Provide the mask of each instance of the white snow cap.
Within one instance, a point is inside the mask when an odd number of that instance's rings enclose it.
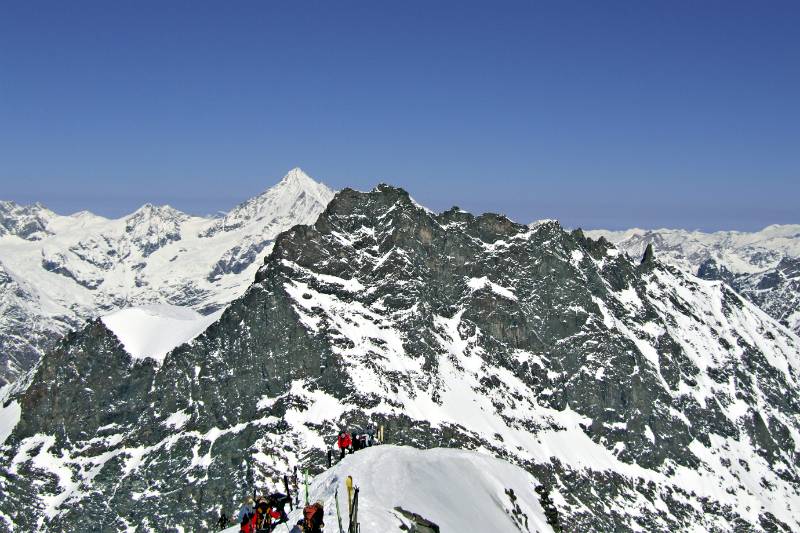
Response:
[[[290,186],[294,189],[299,189],[309,193],[322,204],[326,205],[330,200],[332,196],[332,191],[325,185],[321,182],[317,182],[306,173],[300,167],[295,167],[288,172],[282,179],[276,187],[286,186]]]

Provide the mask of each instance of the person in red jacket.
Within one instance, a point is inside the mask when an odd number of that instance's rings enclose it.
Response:
[[[350,434],[344,431],[339,434],[337,441],[337,444],[340,450],[340,460],[344,458],[347,450],[351,447],[352,443],[352,439]]]

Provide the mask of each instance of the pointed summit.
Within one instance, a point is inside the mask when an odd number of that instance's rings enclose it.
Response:
[[[641,261],[641,265],[646,266],[651,266],[654,261],[654,252],[652,243],[648,243],[644,252],[643,257]]]
[[[333,191],[324,184],[315,180],[306,173],[300,167],[296,167],[288,171],[278,184],[251,200],[270,199],[273,203],[277,196],[283,197],[281,201],[291,201],[300,196],[310,196],[316,201],[323,205],[327,205],[333,195]]]
[[[221,231],[235,230],[254,223],[254,232],[261,232],[264,221],[292,220],[298,223],[311,224],[334,196],[334,192],[324,184],[316,181],[299,168],[295,166],[276,185],[235,207],[222,218],[216,220],[207,229],[199,234],[203,237],[210,237]]]
[[[261,194],[258,198],[262,198],[278,194],[283,196],[296,197],[304,194],[310,196],[323,205],[327,204],[333,196],[333,191],[324,184],[315,180],[306,173],[300,167],[295,167],[288,172],[277,185]]]
[[[288,171],[286,175],[282,178],[281,183],[295,183],[310,182],[316,184],[318,183],[313,179],[299,167],[295,167]]]

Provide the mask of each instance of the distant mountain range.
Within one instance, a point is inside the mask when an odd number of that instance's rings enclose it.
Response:
[[[59,216],[40,204],[21,206],[11,202],[0,202],[0,385],[28,369],[67,332],[80,328],[84,322],[118,309],[136,305],[167,304],[188,307],[202,314],[218,311],[244,292],[278,234],[296,224],[312,224],[334,195],[333,190],[309,178],[301,169],[293,169],[274,187],[234,208],[223,217],[193,217],[168,206],[146,205],[130,215],[119,219],[107,219],[85,211],[69,216]]]
[[[473,215],[456,208],[436,214],[415,203],[404,190],[382,184],[370,192],[339,191],[310,225],[296,225],[279,235],[251,283],[204,332],[158,358],[133,356],[131,325],[148,316],[96,319],[64,337],[21,379],[0,391],[0,526],[17,531],[202,531],[210,529],[220,508],[231,509],[245,494],[275,486],[294,465],[318,475],[312,490],[329,511],[325,521],[333,528],[334,484],[352,470],[364,480],[362,501],[380,515],[381,531],[402,531],[414,513],[449,524],[464,524],[451,515],[484,508],[489,520],[484,530],[475,516],[475,531],[505,530],[616,531],[799,531],[800,515],[800,338],[724,283],[700,279],[650,253],[630,257],[604,239],[593,239],[548,220],[528,227],[494,214]],[[383,426],[389,443],[415,447],[475,450],[476,454],[377,450],[325,473],[326,453],[339,430]],[[131,274],[133,280],[150,265],[168,265],[181,241],[212,239],[224,232],[228,222],[206,221],[187,231],[134,232],[145,236],[123,248],[147,265]],[[197,266],[205,283],[213,285],[219,256],[233,244],[228,241]],[[194,322],[195,314],[161,313],[174,320]],[[411,472],[426,477],[417,489],[406,484]],[[484,459],[487,454],[505,460],[528,472]],[[458,491],[470,471],[474,490]],[[533,483],[550,495],[537,503]],[[473,504],[476,494],[493,501]],[[48,275],[74,278],[40,267]]]
[[[595,230],[585,231],[586,235],[595,238],[603,237],[633,257],[640,257],[647,245],[652,244],[659,258],[705,279],[724,281],[784,325],[800,334],[800,225],[773,225],[757,232],[724,231],[712,233],[670,229],[650,230],[634,229],[622,231]]]

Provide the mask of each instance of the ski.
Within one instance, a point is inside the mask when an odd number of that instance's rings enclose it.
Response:
[[[341,516],[339,503],[338,498],[338,484],[335,490],[335,503],[338,525],[339,533],[344,533],[343,529]]]
[[[349,527],[348,533],[359,533],[360,528],[358,522],[358,501],[359,489],[356,487],[354,490],[352,508]]]
[[[288,475],[284,474],[283,479],[284,481],[284,485],[289,502],[290,508],[290,510],[294,510],[294,507],[292,501],[290,489],[289,484]]]
[[[346,478],[346,485],[348,496],[348,517],[352,517],[353,493],[353,480],[351,475]]]

